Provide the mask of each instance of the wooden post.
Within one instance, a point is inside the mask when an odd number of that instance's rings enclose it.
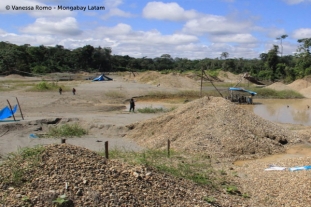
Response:
[[[167,145],[167,149],[168,157],[170,157],[170,140],[168,139]]]
[[[14,119],[14,121],[16,121],[12,108],[10,103],[8,99],[7,101],[8,103],[13,117]]]
[[[16,98],[20,112],[23,120],[24,120],[24,119],[23,115],[22,110],[19,103],[17,96]]]
[[[106,141],[105,144],[105,155],[106,159],[109,159],[108,146],[108,141]]]
[[[200,97],[202,97],[202,93],[203,81],[203,75],[204,69],[202,66],[201,80],[200,93]]]

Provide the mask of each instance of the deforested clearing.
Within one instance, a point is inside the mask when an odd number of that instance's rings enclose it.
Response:
[[[223,98],[215,97],[203,97],[203,98],[190,102],[169,113],[163,115],[159,117],[127,126],[130,130],[126,137],[134,139],[137,143],[145,147],[152,148],[166,148],[168,138],[171,142],[171,148],[175,150],[182,150],[188,152],[200,152],[208,154],[213,157],[235,159],[243,159],[260,157],[269,154],[284,152],[288,144],[299,142],[303,137],[299,134],[290,131],[275,123],[263,119],[252,112]]]

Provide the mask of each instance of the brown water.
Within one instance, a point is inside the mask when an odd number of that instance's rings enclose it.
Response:
[[[255,104],[251,106],[244,106],[250,108],[254,111],[254,113],[258,115],[267,120],[280,123],[284,123],[299,124],[307,126],[311,126],[311,99],[260,99],[256,100],[255,98],[254,102]],[[310,106],[310,108],[307,107]]]
[[[304,144],[301,144],[293,146],[284,153],[282,154],[278,154],[269,156],[259,159],[256,160],[259,161],[268,163],[273,164],[273,162],[278,161],[284,159],[294,158],[301,157],[306,157],[311,156],[311,145]],[[252,160],[240,160],[233,163],[238,166],[242,166],[248,163],[254,161]]]
[[[307,126],[311,126],[311,99],[254,99],[254,105],[240,105],[243,107],[253,111],[254,113],[267,120],[274,122],[283,123],[298,124]],[[311,156],[311,145],[305,144],[301,144],[294,146],[287,150],[286,153],[273,155],[257,160],[269,163],[283,159],[301,157]],[[240,161],[237,161],[233,164],[240,166],[247,164],[251,160],[244,160]]]

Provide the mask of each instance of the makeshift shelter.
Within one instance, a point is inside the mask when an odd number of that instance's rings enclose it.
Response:
[[[253,104],[253,96],[257,95],[257,93],[249,90],[245,90],[244,88],[231,87],[229,88],[230,94],[230,99],[232,102],[245,103],[249,104]]]
[[[108,77],[103,74],[99,76],[92,80],[95,81],[109,81],[114,80],[112,78]]]
[[[12,110],[7,106],[3,108],[0,112],[0,120],[3,120],[10,117],[16,113],[18,107],[16,104]]]

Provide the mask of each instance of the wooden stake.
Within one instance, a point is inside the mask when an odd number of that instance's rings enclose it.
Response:
[[[12,108],[10,103],[8,99],[7,101],[8,103],[13,117],[14,119],[14,121],[16,121]]]
[[[170,140],[168,139],[167,145],[167,149],[168,157],[170,157]]]
[[[203,74],[204,70],[202,66],[201,82],[200,91],[200,97],[202,97],[202,93],[203,81]]]
[[[16,98],[20,112],[23,120],[24,120],[24,119],[23,115],[22,110],[19,103],[17,96]]]
[[[108,141],[106,141],[105,144],[105,155],[106,159],[109,159],[108,146]]]

